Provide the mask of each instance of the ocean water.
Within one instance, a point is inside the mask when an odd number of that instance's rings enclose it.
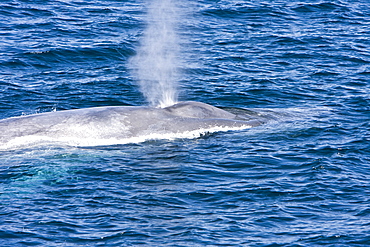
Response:
[[[160,60],[158,56],[170,53],[170,71],[161,66],[178,99],[200,101],[232,111],[272,112],[275,120],[255,128],[207,134],[197,138],[167,139],[107,146],[78,147],[72,146],[36,146],[0,151],[0,246],[367,246],[370,242],[370,30],[370,5],[368,0],[340,1],[256,1],[238,0],[203,1],[157,0],[153,3],[172,5],[169,18],[159,19],[171,24],[171,32],[164,32],[162,36],[148,35],[152,21],[160,11],[150,12],[153,1],[83,0],[3,0],[0,4],[0,119],[38,113],[109,105],[136,106],[151,104],[149,89],[140,83],[140,56],[146,54],[155,62]],[[145,53],[145,47],[151,44],[157,49],[172,48],[161,53]]]

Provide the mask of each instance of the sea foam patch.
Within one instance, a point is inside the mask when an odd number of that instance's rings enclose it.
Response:
[[[179,132],[172,132],[164,133],[166,132],[151,133],[125,138],[102,138],[99,136],[82,137],[71,136],[55,137],[36,135],[17,137],[7,142],[0,145],[0,150],[5,150],[30,147],[35,146],[63,146],[86,147],[100,146],[119,145],[138,143],[154,140],[165,140],[188,139],[195,139],[211,133],[233,131],[248,129],[253,127],[252,125],[247,124],[240,126],[216,126],[209,128],[202,128],[195,130]]]

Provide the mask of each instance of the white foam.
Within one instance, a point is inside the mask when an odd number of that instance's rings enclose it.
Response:
[[[27,136],[17,137],[4,144],[0,145],[0,150],[7,150],[12,149],[23,148],[40,145],[61,146],[87,147],[100,146],[119,145],[135,143],[141,143],[146,141],[155,140],[164,140],[187,139],[193,139],[198,138],[206,134],[218,132],[222,132],[240,130],[251,128],[252,126],[246,124],[246,125],[235,127],[223,126],[219,126],[210,128],[200,129],[189,131],[180,132],[172,133],[161,133],[159,132],[146,134],[128,138],[102,138],[94,136],[82,138],[78,136],[50,137],[39,135],[33,135]]]

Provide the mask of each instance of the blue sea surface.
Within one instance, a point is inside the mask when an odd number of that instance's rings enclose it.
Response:
[[[366,0],[271,1],[217,0],[181,1],[174,1],[178,11],[179,63],[179,99],[198,101],[231,110],[249,109],[274,112],[280,117],[268,123],[248,130],[218,132],[191,139],[157,140],[121,145],[84,147],[62,146],[36,146],[0,151],[0,246],[291,246],[369,246],[370,236],[370,2]],[[129,67],[129,61],[136,53],[147,24],[147,0],[2,0],[0,6],[0,119],[38,113],[109,105],[138,106],[147,104]]]

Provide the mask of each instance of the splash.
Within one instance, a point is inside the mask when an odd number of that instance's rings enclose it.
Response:
[[[178,45],[178,38],[175,32],[177,17],[177,11],[172,0],[153,0],[149,6],[148,11],[148,23],[143,35],[137,54],[130,61],[130,65],[138,82],[141,91],[150,105],[158,107],[164,107],[172,105],[177,102],[177,88],[178,74],[177,67],[179,46]]]

